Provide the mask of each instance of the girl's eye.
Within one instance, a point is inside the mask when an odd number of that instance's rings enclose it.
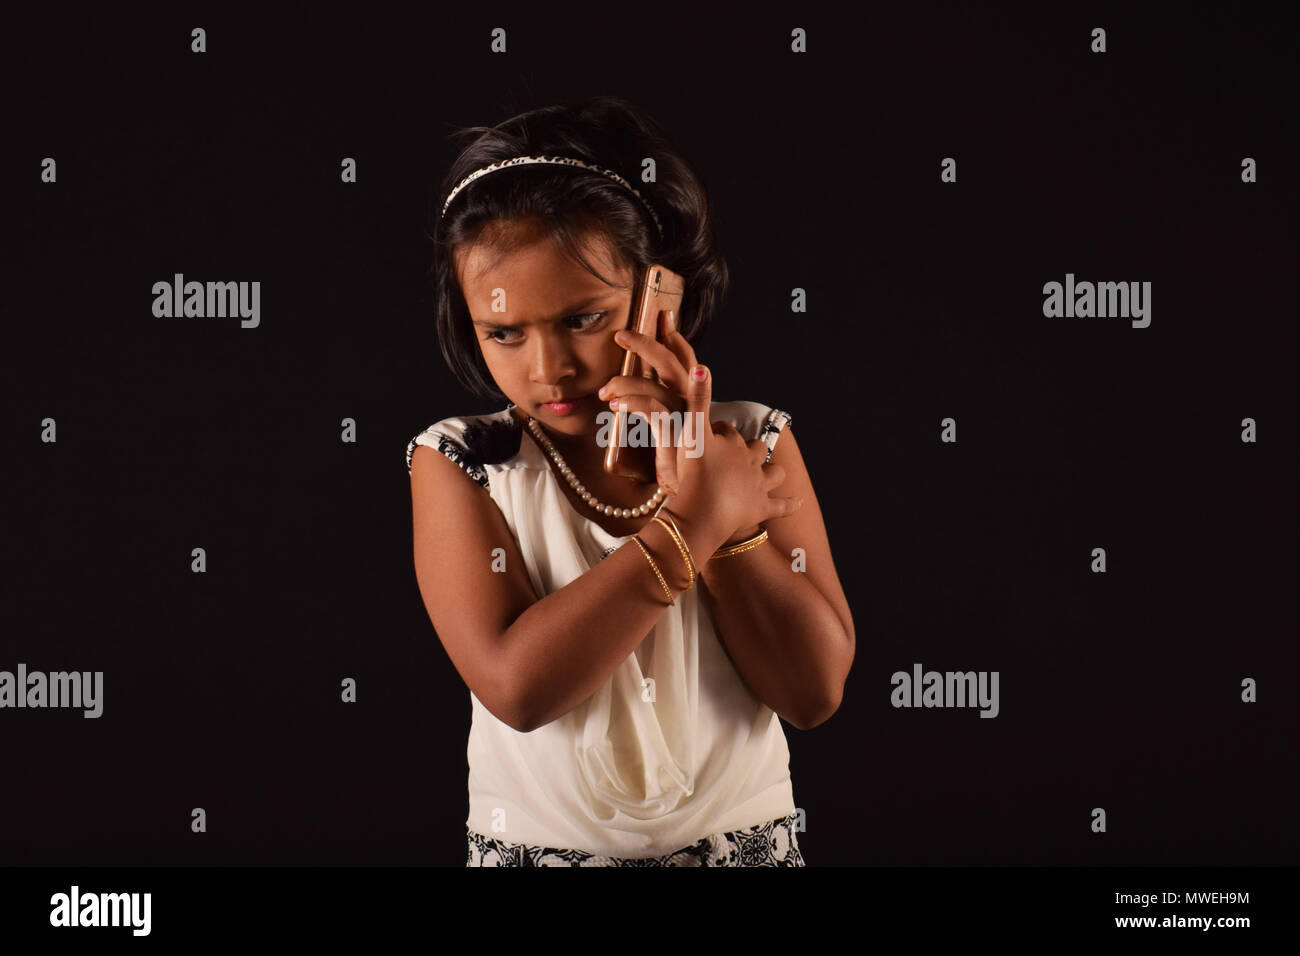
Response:
[[[592,327],[608,313],[604,312],[598,312],[589,314],[569,317],[566,321],[576,321],[580,323],[577,327],[580,331]]]
[[[604,311],[595,313],[571,316],[564,321],[579,323],[574,329],[579,332],[593,327],[608,313]],[[516,330],[510,329],[495,329],[488,333],[488,338],[502,344],[509,344],[515,341]],[[504,338],[498,336],[510,336]]]

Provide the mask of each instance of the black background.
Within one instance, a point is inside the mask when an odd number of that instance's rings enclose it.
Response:
[[[414,579],[405,442],[434,420],[500,407],[465,395],[442,364],[434,334],[426,230],[457,126],[495,123],[531,106],[613,92],[646,106],[685,148],[712,192],[734,281],[721,315],[696,350],[715,372],[714,400],[749,399],[788,410],[818,493],[859,640],[842,707],[826,725],[789,735],[795,802],[808,816],[800,841],[809,864],[1264,864],[1296,861],[1295,350],[1297,32],[1275,9],[1077,5],[1035,11],[952,6],[734,8],[652,4],[643,14],[571,3],[426,10],[206,4],[8,14],[4,32],[6,217],[3,596],[0,669],[104,671],[104,717],[86,721],[77,710],[0,710],[0,864],[463,864],[469,696],[430,626]],[[892,709],[890,675],[917,662],[930,670],[999,670],[1002,712]],[[153,317],[151,285],[179,273],[200,281],[262,281],[262,323]],[[1070,273],[1085,281],[1151,281],[1152,322],[1044,318],[1042,285]],[[507,29],[508,53],[489,53],[490,30]],[[940,443],[940,420],[957,419],[958,444]],[[359,183],[340,183],[342,158],[357,159]],[[808,30],[808,54],[790,52],[792,28]],[[190,573],[192,547],[207,549],[207,574]],[[343,678],[357,679],[359,703],[339,702]],[[1259,702],[1240,702],[1242,678],[1259,681]],[[939,182],[945,156],[958,160],[958,183]],[[808,313],[789,312],[794,287],[807,289]],[[344,417],[357,419],[358,443],[339,442]],[[189,52],[194,26],[207,29],[207,53]],[[1106,548],[1108,572],[1090,573],[1092,548]],[[1258,443],[1239,441],[1244,417],[1258,421]],[[44,157],[57,159],[57,184],[39,181]],[[208,833],[190,832],[193,807],[207,810]],[[1108,832],[1091,832],[1091,808],[1106,808]],[[1245,156],[1258,161],[1258,183],[1240,182]],[[58,443],[40,442],[44,417],[57,420]],[[1107,53],[1089,52],[1096,26],[1107,29]]]

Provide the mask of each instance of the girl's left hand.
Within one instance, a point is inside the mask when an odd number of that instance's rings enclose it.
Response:
[[[622,405],[628,413],[635,412],[642,414],[650,426],[654,425],[653,411],[673,413],[670,417],[683,427],[689,389],[689,370],[698,364],[693,348],[680,332],[673,311],[660,313],[663,341],[625,329],[616,333],[615,340],[620,346],[634,352],[657,373],[662,385],[650,379],[632,376],[614,376],[598,393],[598,397],[611,401],[611,411]],[[676,436],[680,445],[680,434],[665,434],[662,427],[655,436],[656,447],[655,462],[657,483],[670,495],[678,494],[677,456],[680,449],[672,443]]]

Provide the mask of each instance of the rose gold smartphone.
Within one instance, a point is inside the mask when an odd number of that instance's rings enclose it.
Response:
[[[633,299],[627,329],[653,338],[660,339],[660,313],[669,312],[680,317],[685,283],[681,276],[661,265],[652,263],[645,270]],[[628,413],[614,409],[614,421],[603,467],[607,473],[645,482],[655,480],[655,447],[638,448],[622,447],[620,436],[626,436]],[[633,351],[626,350],[621,372],[622,376],[638,376],[662,384],[658,374]]]

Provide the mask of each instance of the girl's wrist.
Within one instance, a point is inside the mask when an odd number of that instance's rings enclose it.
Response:
[[[697,569],[701,569],[716,550],[720,549],[726,533],[704,519],[682,514],[674,509],[663,509],[670,514],[676,523],[681,534],[685,540]]]
[[[719,547],[728,547],[740,543],[756,536],[761,533],[761,526],[755,525],[751,528],[745,529],[741,529],[735,532],[722,543]]]

